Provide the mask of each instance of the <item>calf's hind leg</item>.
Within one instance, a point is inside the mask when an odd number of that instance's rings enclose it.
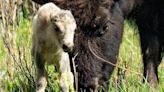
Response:
[[[34,58],[36,63],[37,75],[36,88],[36,92],[45,92],[45,89],[47,85],[47,77],[45,67],[45,63],[42,57],[39,53],[35,53],[35,54]]]

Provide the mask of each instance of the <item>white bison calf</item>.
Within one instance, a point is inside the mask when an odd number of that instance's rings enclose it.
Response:
[[[37,78],[36,91],[39,92],[44,92],[47,84],[46,72],[45,68],[45,64],[52,64],[56,66],[60,73],[60,85],[63,91],[64,92],[69,92],[70,89],[73,89],[73,75],[70,70],[70,64],[69,57],[67,51],[73,50],[72,49],[74,44],[73,42],[74,34],[76,27],[76,23],[74,18],[70,11],[66,10],[62,10],[52,3],[48,3],[39,8],[39,9],[35,17],[34,16],[32,27],[33,25],[33,35],[32,42],[33,40],[32,46],[33,44],[32,51],[32,56],[35,62],[36,62],[37,72]]]

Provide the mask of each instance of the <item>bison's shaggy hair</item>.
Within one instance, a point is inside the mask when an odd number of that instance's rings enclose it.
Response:
[[[116,62],[116,57],[118,54],[119,49],[119,45],[121,41],[123,28],[123,16],[121,11],[118,5],[114,5],[114,1],[112,0],[53,0],[53,2],[62,8],[71,10],[76,20],[78,26],[78,30],[76,31],[75,38],[74,42],[75,42],[74,50],[73,54],[79,53],[78,54],[75,60],[75,63],[77,66],[79,90],[84,90],[84,88],[87,92],[91,89],[95,90],[94,91],[98,90],[99,85],[102,85],[107,87],[107,81],[112,73],[114,66],[108,64],[103,62],[96,57],[92,54],[89,48],[89,44],[92,49],[94,49],[95,53],[101,57],[115,64]],[[37,0],[33,0],[36,1],[37,3]],[[43,2],[38,2],[41,3]]]
[[[163,0],[32,0],[38,3],[43,4],[47,2],[53,2],[62,8],[66,9],[70,9],[75,17],[77,22],[78,28],[75,35],[75,43],[74,54],[79,53],[74,62],[79,66],[77,68],[78,72],[79,84],[79,88],[86,89],[92,89],[97,90],[98,85],[102,85],[106,84],[107,80],[112,72],[114,67],[114,66],[104,63],[93,55],[89,48],[89,44],[96,54],[113,63],[116,63],[116,58],[118,54],[119,48],[121,41],[123,29],[123,20],[127,18],[135,20],[139,30],[140,35],[144,66],[144,76],[152,86],[156,86],[158,82],[157,68],[161,61],[161,52],[163,51],[164,43],[164,17],[163,19],[164,13],[164,4]]]

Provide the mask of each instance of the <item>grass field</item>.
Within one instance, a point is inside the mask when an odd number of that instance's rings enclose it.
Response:
[[[31,26],[31,20],[22,18],[20,18],[20,22],[18,23],[19,25],[15,24],[12,26],[7,26],[3,23],[5,22],[0,22],[0,92],[34,92],[35,88],[35,66],[33,62],[30,61],[32,61],[30,52],[31,50],[31,37],[32,33]],[[149,87],[147,83],[142,84],[142,77],[143,67],[142,63],[141,54],[140,44],[138,38],[137,29],[133,23],[129,23],[125,20],[125,29],[120,49],[120,53],[118,57],[118,66],[120,66],[124,69],[118,69],[116,68],[113,74],[111,80],[110,78],[109,92],[156,92],[161,91],[159,92],[164,92],[164,62],[162,63],[158,69],[160,83],[159,84],[159,88],[156,89]],[[47,88],[46,91],[49,92],[59,92],[60,90],[58,82],[58,73],[54,71],[53,66],[46,67],[46,70],[47,68],[49,74],[48,79],[49,83]],[[124,70],[125,67],[128,70]],[[119,73],[119,77],[117,76]]]

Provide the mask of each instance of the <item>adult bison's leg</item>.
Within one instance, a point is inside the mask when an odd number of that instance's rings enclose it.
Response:
[[[158,83],[158,79],[157,70],[159,64],[161,60],[160,55],[161,57],[160,53],[161,55],[160,49],[160,45],[159,40],[157,35],[147,30],[143,31],[140,30],[140,26],[139,28],[140,32],[140,36],[142,51],[143,56],[144,72],[144,76],[147,80],[150,85],[154,87],[156,87]]]

